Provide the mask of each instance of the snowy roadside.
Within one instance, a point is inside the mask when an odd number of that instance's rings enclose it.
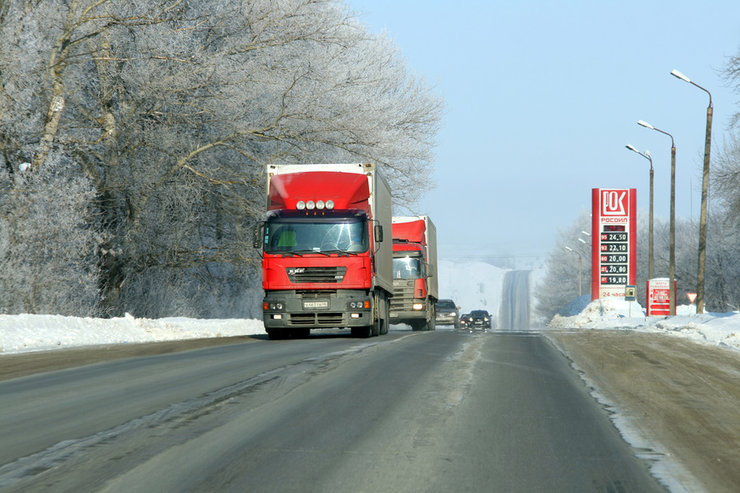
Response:
[[[0,355],[36,351],[54,350],[75,347],[114,344],[139,343],[265,334],[261,319],[209,319],[173,318],[151,319],[136,318],[129,315],[120,318],[104,319],[22,314],[18,315],[0,315]],[[621,300],[596,300],[573,308],[573,316],[555,316],[547,327],[554,329],[626,329],[644,332],[661,333],[682,337],[701,343],[740,350],[740,312],[699,314],[691,314],[692,307],[684,305],[678,307],[678,317],[644,317],[642,308],[637,302],[629,304]]]
[[[108,319],[69,317],[56,315],[0,315],[0,355],[33,351],[43,351],[96,345],[156,342],[201,338],[230,337],[265,333],[262,321],[251,319],[218,319],[206,320],[186,318],[173,318],[151,319],[135,318],[128,314],[124,317]]]
[[[695,307],[691,305],[681,305],[677,307],[677,317],[645,317],[641,304],[619,300],[595,300],[582,307],[573,307],[572,316],[556,315],[548,325],[548,328],[559,329],[625,329],[643,332],[660,333],[686,338],[696,342],[740,350],[740,312],[695,314]]]

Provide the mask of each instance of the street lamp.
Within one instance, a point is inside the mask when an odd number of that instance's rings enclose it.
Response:
[[[592,257],[591,247],[590,243],[586,241],[579,237],[578,240],[579,241],[585,245],[586,251],[586,257],[587,259]],[[583,230],[580,232],[587,237],[591,237],[591,233],[588,232]],[[591,295],[591,283],[588,283],[589,291],[589,295]]]
[[[578,292],[580,298],[582,295],[582,255],[571,248],[565,245],[565,249],[575,254],[579,257],[579,271],[578,288]]]
[[[654,213],[653,215],[654,207],[654,171],[652,158],[649,151],[641,152],[633,146],[628,144],[625,147],[649,160],[650,164],[650,172],[649,170],[650,182],[649,209],[649,254],[648,279],[652,279],[654,274]]]
[[[707,108],[705,144],[703,170],[701,204],[699,239],[698,267],[697,272],[697,291],[696,306],[697,313],[703,313],[704,310],[706,243],[708,187],[710,163],[711,133],[713,110],[711,92],[695,83],[676,69],[670,73],[680,79],[691,84],[709,94],[709,103]]]
[[[675,317],[676,313],[675,270],[675,183],[676,161],[676,149],[673,136],[667,132],[663,131],[644,121],[638,120],[638,125],[651,129],[664,134],[671,138],[671,182],[670,205],[670,228],[669,278],[670,300],[670,315]]]

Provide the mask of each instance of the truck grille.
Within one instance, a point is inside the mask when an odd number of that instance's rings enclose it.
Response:
[[[390,307],[391,311],[396,310],[409,310],[412,304],[414,297],[414,280],[393,280],[393,296],[390,301]]]
[[[302,313],[298,314],[290,314],[290,326],[303,326],[310,325],[308,326],[318,325],[326,327],[335,327],[344,325],[342,313]]]
[[[343,281],[346,271],[346,266],[341,266],[337,267],[294,267],[286,268],[286,272],[291,282],[296,283],[339,283]]]

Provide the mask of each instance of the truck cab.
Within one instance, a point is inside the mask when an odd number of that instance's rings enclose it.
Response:
[[[364,337],[386,333],[389,325],[388,300],[392,295],[392,248],[389,241],[383,241],[383,228],[390,230],[391,216],[390,192],[387,184],[379,175],[374,165],[360,164],[316,164],[312,165],[268,165],[268,209],[264,223],[259,225],[255,246],[263,249],[263,322],[271,340],[294,336],[306,337],[312,329],[350,328],[354,335]]]

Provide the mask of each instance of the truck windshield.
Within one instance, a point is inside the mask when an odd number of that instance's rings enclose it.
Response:
[[[417,279],[422,277],[422,267],[420,258],[408,257],[395,257],[393,260],[393,277],[396,279]]]
[[[264,244],[266,253],[294,253],[298,254],[317,253],[361,253],[367,251],[369,246],[367,222],[364,218],[355,216],[350,218],[335,217],[330,219],[326,218],[319,219],[307,218],[276,218],[268,219],[265,228]]]

